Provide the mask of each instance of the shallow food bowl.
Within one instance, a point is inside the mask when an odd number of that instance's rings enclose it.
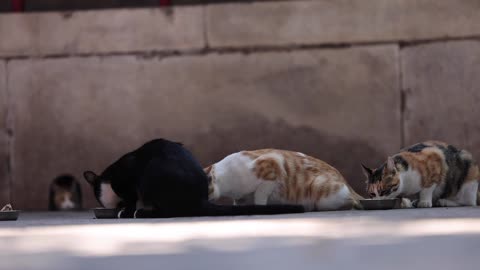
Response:
[[[400,208],[400,206],[401,200],[397,198],[398,199],[370,199],[360,200],[361,205],[363,206],[364,210],[385,210],[389,209]]]
[[[93,209],[95,217],[98,219],[113,219],[117,218],[118,211],[116,210],[118,209],[100,208],[95,208]]]
[[[16,210],[13,210],[9,211],[4,211],[0,212],[0,221],[17,220],[19,215],[20,211]]]

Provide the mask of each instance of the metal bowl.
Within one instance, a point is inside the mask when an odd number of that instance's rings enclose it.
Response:
[[[13,210],[9,211],[4,211],[0,212],[0,221],[17,220],[19,215],[20,211],[16,210]]]
[[[94,214],[97,219],[113,219],[118,218],[117,216],[118,212],[117,209],[101,208],[94,208],[93,210]]]
[[[398,199],[370,199],[360,200],[361,205],[363,206],[364,210],[385,210],[389,209],[400,208],[401,199],[396,198]]]

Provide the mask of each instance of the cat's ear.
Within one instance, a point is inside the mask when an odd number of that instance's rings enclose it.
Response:
[[[207,175],[210,174],[210,173],[212,169],[213,165],[209,165],[208,167],[204,168],[204,171]]]
[[[83,175],[85,179],[89,184],[94,185],[95,181],[98,177],[94,172],[90,171],[85,171],[83,174]]]
[[[371,169],[362,164],[361,163],[362,169],[362,170],[367,179],[369,179],[372,175],[373,173]]]
[[[395,172],[396,171],[394,159],[392,157],[388,157],[386,165],[387,166],[387,170],[391,172]]]

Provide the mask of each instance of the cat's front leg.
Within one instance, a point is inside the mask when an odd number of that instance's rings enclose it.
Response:
[[[417,208],[431,208],[432,206],[433,193],[437,185],[438,184],[433,184],[432,186],[427,188],[423,188],[420,192],[419,196],[419,200],[417,204]]]
[[[257,205],[266,205],[270,196],[275,188],[276,187],[275,182],[269,181],[270,182],[265,182],[260,184],[257,188],[254,194],[254,203]]]

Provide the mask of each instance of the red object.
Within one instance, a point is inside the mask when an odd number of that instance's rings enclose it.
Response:
[[[11,0],[12,7],[13,11],[18,12],[25,10],[24,9],[24,0]]]
[[[171,0],[159,0],[160,7],[161,6],[166,6],[171,5]]]

